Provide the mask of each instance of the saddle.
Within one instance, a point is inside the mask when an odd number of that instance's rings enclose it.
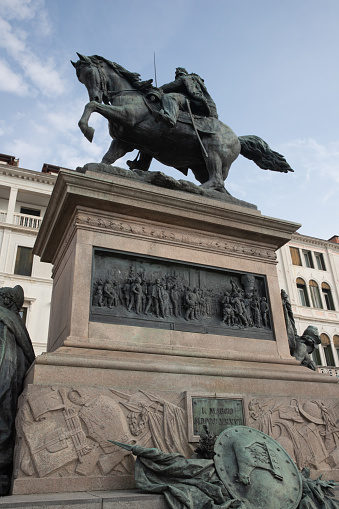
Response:
[[[212,117],[208,117],[200,116],[193,114],[195,125],[198,131],[202,133],[209,134],[213,134],[216,132],[217,128],[218,119]],[[146,96],[142,96],[144,101],[151,114],[156,118],[159,116],[159,110],[161,109],[161,105],[158,101],[154,102],[150,101]],[[192,121],[189,113],[184,111],[180,111],[177,122],[188,124],[192,126]]]
[[[214,134],[216,131],[216,124],[218,121],[218,119],[211,117],[206,117],[195,115],[193,114],[195,125],[198,131],[202,133],[209,134]],[[184,111],[179,112],[178,122],[192,125],[192,121],[189,113]]]

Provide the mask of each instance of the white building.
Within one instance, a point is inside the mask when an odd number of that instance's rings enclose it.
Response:
[[[24,288],[25,299],[22,313],[34,347],[36,356],[46,350],[48,330],[52,284],[51,273],[52,265],[40,262],[40,258],[32,254],[32,249],[54,185],[56,175],[49,172],[56,168],[44,164],[43,172],[39,172],[23,169],[18,166],[18,160],[11,156],[0,154],[0,287],[7,286],[13,287],[18,284]]]
[[[322,342],[319,351],[314,352],[313,357],[316,363],[321,366],[318,370],[324,372],[330,372],[339,376],[339,244],[339,236],[334,236],[328,241],[298,234],[294,234],[291,241],[277,252],[278,260],[278,274],[280,287],[286,291],[289,296],[295,319],[298,333],[300,336],[309,324],[318,327]],[[329,371],[329,367],[338,367]]]
[[[52,265],[40,262],[39,257],[32,255],[32,249],[54,185],[59,167],[45,164],[41,172],[19,168],[18,161],[14,157],[0,154],[0,287],[20,285],[24,288],[25,300],[22,312],[37,355],[46,350],[52,286],[51,271]],[[323,371],[339,366],[339,237],[333,237],[328,241],[295,234],[290,242],[277,252],[279,285],[288,293],[295,317],[298,334],[302,334],[308,325],[316,325],[321,335],[322,345],[313,358]],[[332,374],[339,374],[339,369],[331,369]]]

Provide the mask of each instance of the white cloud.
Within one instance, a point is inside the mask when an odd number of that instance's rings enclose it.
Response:
[[[96,131],[93,143],[89,143],[87,139],[83,136],[77,124],[83,109],[82,100],[78,99],[70,103],[64,102],[60,105],[56,102],[47,101],[36,104],[34,116],[24,119],[24,129],[20,136],[15,136],[6,149],[9,153],[18,154],[25,167],[39,171],[44,162],[72,169],[90,162],[99,162],[109,147],[111,139],[108,133],[107,121],[99,115],[93,115],[90,122]],[[16,120],[20,123],[20,117]]]
[[[39,31],[39,35],[42,36],[49,36],[53,31],[53,27],[51,21],[48,16],[46,10],[40,10],[37,14],[37,20]]]
[[[0,14],[4,19],[25,22],[32,21],[37,25],[36,27],[40,36],[48,36],[52,31],[52,25],[45,7],[44,0],[0,0]]]
[[[25,34],[21,31],[14,34],[12,30],[11,24],[3,18],[0,17],[0,46],[4,48],[12,57],[18,57],[25,52],[26,46],[24,39]]]
[[[339,184],[339,140],[330,142],[325,145],[323,145],[311,138],[307,139],[301,139],[293,140],[286,144],[284,150],[289,152],[289,158],[294,159],[296,163],[296,167],[294,168],[297,172],[297,166],[302,167],[305,171],[304,175],[307,180],[325,178],[334,181],[334,183]]]
[[[10,135],[13,133],[13,129],[12,127],[8,125],[7,121],[3,120],[0,120],[0,136]]]
[[[60,95],[65,92],[65,84],[56,69],[53,61],[41,62],[35,55],[28,51],[26,51],[25,58],[22,62],[22,66],[26,75],[40,90],[44,94],[48,96]]]
[[[15,73],[10,67],[6,61],[1,59],[0,62],[0,89],[1,91],[13,93],[22,96],[28,95],[29,89],[28,85],[24,82],[23,77],[19,74]]]
[[[43,0],[0,0],[0,14],[4,16],[9,19],[28,20],[34,18],[37,9],[41,8],[44,4]]]
[[[0,13],[7,14],[7,21],[4,17],[0,17],[0,47],[4,48],[8,54],[22,69],[25,77],[46,96],[51,96],[59,95],[65,92],[66,86],[56,67],[55,62],[50,58],[43,61],[30,49],[28,41],[28,33],[20,27],[12,25],[8,20],[29,20],[35,17],[38,22],[38,26],[34,27],[33,33],[37,31],[41,34],[49,34],[51,31],[51,26],[46,12],[43,8],[43,2],[39,0],[34,1],[24,0],[14,0],[13,5],[8,0],[2,1],[2,5],[0,1]],[[20,9],[22,6],[23,12],[20,16]]]
[[[58,107],[51,110],[46,110],[46,121],[53,129],[62,133],[68,132],[72,131],[78,134],[80,131],[78,126],[78,122],[82,114],[83,110],[84,104],[82,100],[76,100],[71,103],[64,101]],[[94,115],[91,119],[91,125],[92,123],[92,118],[94,121],[95,117]],[[45,108],[44,104],[39,105],[43,108]],[[107,125],[107,121],[105,121],[105,125]],[[102,121],[104,119],[101,117]]]
[[[41,166],[39,169],[38,165],[41,160],[44,159],[44,146],[41,144],[35,144],[25,141],[21,139],[15,139],[11,141],[11,143],[6,145],[6,153],[18,154],[19,158],[25,161],[27,160],[30,161],[29,169],[36,171],[41,171]]]

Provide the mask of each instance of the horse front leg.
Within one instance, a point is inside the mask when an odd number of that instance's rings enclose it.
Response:
[[[91,142],[92,142],[94,134],[94,129],[88,125],[88,122],[91,115],[95,110],[96,112],[96,105],[99,104],[94,101],[90,101],[92,102],[87,103],[84,109],[84,111],[78,123],[78,125],[81,131],[87,139]]]
[[[106,164],[110,165],[120,158],[124,156],[127,152],[130,152],[134,150],[134,147],[124,142],[114,139],[111,143],[110,147],[106,154],[104,155],[102,161],[100,162]]]
[[[88,125],[89,117],[90,119],[91,114],[95,112],[100,114],[104,117],[111,122],[125,122],[128,118],[132,124],[134,119],[132,114],[133,110],[124,106],[116,106],[104,105],[95,101],[91,101],[85,105],[83,114],[78,123],[80,129],[86,138],[91,142],[92,142],[94,134],[94,129]]]

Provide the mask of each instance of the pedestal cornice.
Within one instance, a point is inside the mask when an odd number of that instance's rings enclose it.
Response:
[[[93,174],[84,175],[71,171],[61,170],[35,244],[34,252],[45,262],[52,262],[68,223],[76,207],[85,207],[103,212],[117,212],[136,218],[156,221],[164,224],[182,227],[225,236],[258,242],[269,248],[276,250],[290,240],[291,236],[298,228],[299,224],[264,216],[259,211],[188,194],[178,191],[169,190],[115,176],[97,176]]]

